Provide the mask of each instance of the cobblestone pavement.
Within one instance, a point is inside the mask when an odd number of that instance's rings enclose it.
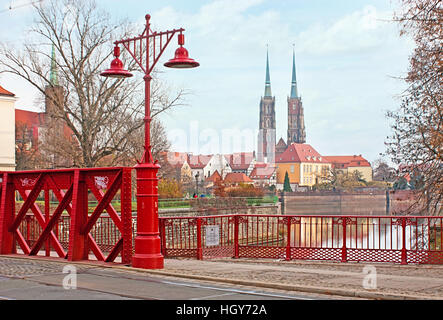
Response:
[[[265,259],[221,259],[200,261],[193,259],[176,258],[178,259],[165,259],[165,268],[160,270],[142,270],[116,264],[99,265],[80,263],[75,265],[79,273],[90,274],[105,267],[120,272],[140,275],[144,273],[150,276],[165,279],[165,275],[175,280],[186,278],[211,283],[217,282],[227,287],[261,287],[274,292],[289,294],[307,293],[312,297],[321,299],[329,296],[345,298],[386,299],[443,299],[443,266],[435,265],[399,265],[375,263],[371,264],[357,263],[344,263],[301,261],[285,261]],[[0,277],[24,278],[58,274],[62,273],[61,264],[51,261],[27,259],[20,259],[20,263],[14,263],[13,259],[0,259]],[[369,288],[364,286],[364,281],[368,274],[368,267],[376,276],[375,287]],[[69,262],[62,260],[65,264]]]
[[[48,261],[42,260],[35,260],[31,259],[25,260],[20,260],[20,263],[15,263],[15,260],[7,259],[0,259],[0,276],[22,278],[30,276],[44,275],[47,274],[62,273],[63,268],[60,264]],[[89,269],[96,268],[93,266],[85,266],[87,265],[78,267],[78,272],[82,272]]]
[[[16,299],[21,300],[119,300],[133,299],[154,300],[275,300],[307,300],[334,299],[334,297],[318,294],[308,294],[299,292],[259,288],[222,283],[215,283],[211,281],[189,280],[177,277],[154,274],[137,269],[125,267],[121,265],[87,262],[71,262],[63,259],[33,258],[11,256],[5,257],[0,255],[0,300]],[[67,290],[64,286],[64,279],[67,274],[62,271],[67,264],[76,274],[76,290]]]

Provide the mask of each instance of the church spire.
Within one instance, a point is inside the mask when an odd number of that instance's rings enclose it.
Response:
[[[265,89],[265,93],[264,96],[267,97],[272,97],[271,88],[270,76],[269,67],[269,56],[268,51],[267,49],[267,54],[266,71]]]
[[[51,65],[50,74],[50,84],[53,86],[57,86],[58,84],[57,69],[56,64],[55,51],[55,47],[56,46],[52,45]]]
[[[295,57],[295,48],[293,51],[293,62],[292,73],[291,92],[290,98],[298,98],[298,93],[296,76],[296,72]]]

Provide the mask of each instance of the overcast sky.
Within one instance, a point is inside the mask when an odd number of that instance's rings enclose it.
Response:
[[[185,46],[192,57],[202,64],[199,68],[188,70],[165,69],[162,64],[172,57],[176,47],[176,39],[166,50],[157,69],[164,72],[160,76],[173,88],[184,88],[193,93],[186,97],[186,105],[161,116],[175,151],[190,151],[196,153],[209,153],[256,150],[260,98],[264,92],[266,51],[267,44],[269,49],[271,84],[272,92],[276,99],[277,140],[282,136],[286,141],[287,123],[287,97],[290,93],[293,43],[295,44],[298,88],[303,100],[307,140],[321,155],[346,155],[361,154],[370,161],[374,161],[385,149],[384,142],[390,131],[385,114],[399,105],[399,96],[405,88],[404,83],[396,78],[405,76],[413,46],[413,41],[399,36],[398,26],[391,21],[398,0],[164,0],[97,0],[115,18],[126,17],[143,28],[145,13],[151,14],[152,29],[161,30],[185,27]],[[30,0],[0,0],[0,16],[3,25],[11,26],[0,31],[0,41],[18,45],[27,38],[26,29],[32,21],[32,11],[29,6],[10,10],[5,9],[30,2]],[[18,96],[17,108],[35,110],[35,90],[18,79],[5,75],[0,75],[0,84]],[[238,142],[228,138],[232,135],[242,136]]]

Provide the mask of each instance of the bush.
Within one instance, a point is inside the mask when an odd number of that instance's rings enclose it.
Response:
[[[263,190],[252,185],[246,184],[240,184],[240,185],[236,187],[232,187],[226,190],[226,192],[229,197],[261,197],[265,196]]]
[[[173,179],[164,178],[159,180],[158,189],[159,197],[160,199],[175,198],[180,198],[184,195],[183,194],[182,186],[177,180]]]

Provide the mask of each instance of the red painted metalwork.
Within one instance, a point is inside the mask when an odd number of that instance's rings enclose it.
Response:
[[[256,215],[229,215],[224,216],[186,217],[174,217],[160,218],[161,227],[162,251],[166,257],[194,257],[198,259],[207,259],[212,257],[255,258],[267,258],[289,260],[295,259],[312,260],[328,260],[344,262],[352,261],[359,262],[385,262],[405,264],[443,264],[443,217],[413,216],[402,217],[396,216],[298,216]],[[218,225],[220,230],[220,240],[218,246],[206,246],[204,229],[206,225]]]
[[[137,176],[137,235],[135,239],[135,252],[132,262],[133,267],[149,269],[162,269],[164,264],[159,233],[158,208],[157,172],[160,167],[153,159],[151,149],[151,109],[150,105],[151,93],[151,73],[166,48],[175,34],[179,33],[178,41],[180,46],[176,52],[175,58],[164,65],[174,68],[191,68],[198,67],[198,63],[188,57],[188,52],[183,46],[184,42],[183,29],[177,29],[160,32],[152,32],[150,21],[151,17],[148,13],[145,17],[146,23],[143,33],[137,37],[115,41],[114,54],[115,58],[111,64],[111,68],[100,74],[105,77],[124,78],[132,75],[123,68],[123,64],[118,58],[120,54],[119,44],[126,49],[144,73],[145,87],[145,142],[143,155],[141,160],[135,168]]]
[[[175,34],[179,33],[178,41],[180,46],[176,53],[175,58],[164,65],[175,68],[189,68],[198,67],[198,63],[188,57],[188,52],[183,46],[184,42],[183,29],[175,29],[162,32],[152,32],[150,25],[150,15],[145,15],[146,23],[143,33],[137,37],[115,41],[114,54],[115,58],[111,65],[111,69],[104,71],[101,76],[122,78],[129,77],[130,73],[123,69],[123,65],[118,58],[120,53],[119,44],[123,45],[144,73],[145,89],[145,115],[144,119],[145,129],[145,139],[144,152],[141,160],[135,168],[137,177],[137,234],[135,240],[135,252],[132,263],[134,267],[150,269],[161,269],[164,265],[164,261],[159,234],[158,207],[157,172],[160,167],[154,160],[152,156],[150,135],[151,113],[150,106],[151,82],[152,78],[150,74],[168,45]]]
[[[100,74],[101,76],[115,78],[121,79],[131,77],[133,76],[129,71],[125,70],[123,66],[123,62],[119,59],[120,53],[120,49],[117,45],[114,48],[114,55],[115,59],[111,62],[111,68],[106,70]]]
[[[45,254],[49,256],[51,247],[60,258],[66,258],[71,261],[80,260],[88,260],[90,250],[99,261],[113,262],[120,253],[122,263],[130,263],[132,254],[132,212],[131,195],[131,168],[95,168],[93,169],[70,169],[35,171],[10,172],[1,174],[2,178],[0,205],[0,254],[7,254],[16,253],[16,242],[25,255],[38,255],[44,245]],[[115,226],[114,235],[118,232],[119,236],[111,246],[106,257],[94,228],[98,227],[97,221],[105,210],[108,214],[109,218]],[[91,215],[88,212],[88,193],[94,195],[98,203]],[[110,203],[120,190],[121,215],[120,216]],[[57,200],[58,206],[51,213],[50,200],[50,192]],[[17,192],[24,202],[16,213],[15,196]],[[44,214],[41,210],[42,204],[37,203],[37,199],[44,191]],[[104,239],[109,239],[110,235],[105,235]]]

